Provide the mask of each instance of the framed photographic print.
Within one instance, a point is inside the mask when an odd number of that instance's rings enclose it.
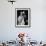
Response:
[[[18,27],[30,27],[31,25],[31,9],[29,8],[15,8],[15,26]]]

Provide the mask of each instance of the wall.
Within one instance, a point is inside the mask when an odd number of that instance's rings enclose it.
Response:
[[[45,0],[17,0],[16,3],[15,2],[13,6],[11,3],[7,2],[7,0],[0,0],[0,41],[5,40],[5,41],[8,40],[15,40],[19,32],[24,32],[29,34],[31,38],[31,39],[39,41],[42,40],[44,40],[42,41],[46,40],[46,36],[45,38],[46,32],[46,20],[45,22],[46,18],[46,10],[45,6],[46,8],[45,4]],[[15,25],[15,8],[31,8],[31,27],[29,28],[25,28],[27,29],[23,28],[16,28]]]

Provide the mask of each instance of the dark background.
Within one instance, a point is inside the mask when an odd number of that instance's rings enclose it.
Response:
[[[17,10],[17,19],[20,14],[20,12],[23,12],[24,11],[26,16],[24,19],[25,23],[25,25],[28,25],[28,10],[21,10]]]

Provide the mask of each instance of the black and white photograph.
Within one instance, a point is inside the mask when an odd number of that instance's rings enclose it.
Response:
[[[30,27],[30,26],[31,22],[30,24],[31,19],[30,15],[31,16],[30,12],[30,8],[16,8],[15,11],[16,13],[15,18],[16,16],[15,23],[16,27]]]

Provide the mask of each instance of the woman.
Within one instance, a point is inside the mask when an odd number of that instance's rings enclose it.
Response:
[[[24,19],[23,13],[24,14],[26,13],[24,11],[19,13],[21,14],[18,16],[18,25],[24,25],[25,24]]]

